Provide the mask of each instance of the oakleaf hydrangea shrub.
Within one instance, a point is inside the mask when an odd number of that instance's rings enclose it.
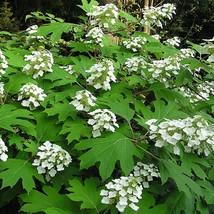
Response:
[[[121,5],[113,4],[100,5],[94,0],[89,2],[84,0],[80,6],[85,11],[85,17],[81,16],[77,23],[68,23],[53,15],[37,13],[35,22],[31,20],[31,26],[25,31],[14,34],[1,34],[5,42],[1,45],[0,62],[0,178],[1,187],[0,194],[8,200],[0,200],[0,208],[17,205],[17,209],[24,213],[70,213],[74,214],[85,213],[110,214],[121,213],[156,213],[160,214],[171,213],[213,213],[213,151],[214,147],[213,106],[214,101],[213,92],[213,39],[202,40],[202,44],[184,43],[181,37],[166,35],[165,23],[175,15],[175,4],[161,4],[146,8],[140,8],[143,14],[135,17],[121,9]]]
[[[37,170],[39,174],[45,174],[45,177],[47,181],[50,181],[51,177],[54,177],[58,171],[63,171],[72,161],[72,159],[69,153],[60,147],[59,145],[53,144],[48,141],[47,141],[37,149],[40,151],[35,155],[38,157],[38,158],[34,160],[33,164],[32,165],[37,167]]]

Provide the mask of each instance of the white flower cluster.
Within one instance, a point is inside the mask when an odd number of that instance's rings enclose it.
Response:
[[[8,156],[5,152],[9,151],[8,150],[8,149],[3,140],[0,138],[0,160],[5,161],[3,162],[7,161]]]
[[[118,9],[114,4],[107,4],[103,6],[93,6],[92,12],[87,13],[87,16],[90,16],[90,24],[94,26],[97,26],[107,28],[112,27],[110,26],[115,25],[116,21],[117,20],[119,16]]]
[[[179,47],[181,42],[180,38],[176,36],[175,37],[168,39],[165,41],[164,40],[164,44],[169,45],[176,47],[176,46]]]
[[[74,100],[70,102],[70,104],[74,105],[75,108],[80,111],[84,111],[88,112],[89,111],[91,106],[95,106],[96,105],[94,101],[96,101],[96,97],[93,96],[92,93],[86,90],[82,90],[77,92],[75,98],[74,96]]]
[[[144,188],[149,188],[149,182],[153,181],[153,177],[157,177],[156,178],[160,177],[160,174],[158,168],[153,164],[146,164],[139,162],[138,161],[136,166],[134,166],[133,176],[134,175],[135,177],[139,177],[140,181],[142,184]]]
[[[99,89],[110,90],[111,88],[110,83],[111,81],[115,82],[116,81],[116,77],[114,75],[114,67],[112,61],[104,59],[102,61],[94,65],[88,70],[84,71],[87,73],[90,73],[90,76],[86,80],[88,84],[93,86],[94,88]]]
[[[193,117],[193,118],[189,117],[185,119],[169,120],[165,119],[165,121],[158,124],[156,119],[152,119],[146,122],[147,126],[148,124],[150,133],[149,138],[157,143],[154,145],[158,147],[163,147],[168,146],[172,148],[175,155],[180,155],[180,151],[183,146],[185,152],[190,153],[204,154],[207,156],[214,151],[214,131],[213,126],[209,125],[208,122],[203,119],[199,114]]]
[[[72,161],[72,159],[68,152],[61,148],[59,145],[53,144],[48,141],[47,141],[37,149],[40,151],[37,154],[38,158],[34,160],[33,164],[32,165],[37,167],[37,170],[39,174],[45,174],[47,182],[48,181],[50,181],[51,177],[54,177],[58,171],[62,171],[66,168],[63,167],[68,167],[69,163],[73,162]]]
[[[94,138],[100,136],[102,131],[105,130],[113,132],[115,131],[115,127],[119,127],[117,123],[115,114],[110,111],[107,109],[97,109],[94,111],[87,114],[91,115],[93,118],[94,119],[89,119],[87,123],[93,126],[93,130],[92,133]]]
[[[195,91],[190,89],[191,88],[181,87],[180,86],[179,91],[181,91],[185,97],[189,98],[189,99],[191,103],[195,103],[201,100],[209,100],[210,95],[211,96],[214,96],[214,81],[204,81],[203,83],[199,84],[196,85],[196,89]]]
[[[34,109],[39,106],[40,106],[39,102],[42,101],[44,101],[44,99],[47,95],[45,94],[43,89],[39,88],[37,85],[30,83],[26,83],[28,84],[23,85],[19,92],[18,100],[22,100],[21,105],[27,107],[28,107],[33,110]]]
[[[136,211],[140,208],[136,205],[142,197],[142,192],[143,188],[138,178],[134,177],[132,174],[127,177],[122,176],[122,177],[113,180],[104,186],[108,189],[106,190],[101,190],[101,191],[100,195],[103,196],[102,201],[100,201],[104,204],[115,204],[116,202],[116,208],[117,208],[119,212],[124,212],[125,208],[128,206],[134,210]]]
[[[74,65],[66,65],[64,66],[60,66],[60,68],[65,70],[66,71],[70,74],[76,73],[75,72],[73,68]]]
[[[136,52],[142,50],[143,46],[147,41],[147,39],[146,38],[141,36],[136,36],[138,37],[132,37],[123,41],[123,45],[128,49],[130,49],[134,52]]]
[[[103,44],[103,40],[104,34],[101,28],[99,27],[95,27],[91,29],[86,35],[86,36],[88,39],[89,40],[85,41],[85,43],[92,44],[96,44],[101,46],[101,47],[105,46]]]
[[[162,28],[163,26],[162,21],[163,23],[164,19],[171,19],[173,15],[174,14],[175,14],[176,7],[172,4],[168,3],[163,5],[159,7],[145,7],[144,11],[143,20],[142,18],[141,23],[149,26],[154,25],[155,25]]]
[[[26,40],[29,44],[32,40],[42,40],[45,38],[42,36],[33,35],[37,33],[38,26],[37,25],[33,25],[31,26],[26,29],[26,34],[27,32],[28,36],[26,36]]]
[[[161,37],[159,34],[155,34],[150,36],[157,40],[160,41]]]
[[[2,82],[0,82],[0,100],[5,97],[4,88],[4,83]]]
[[[1,50],[0,48],[0,77],[1,79],[1,75],[5,73],[5,69],[8,68],[8,63],[5,56]]]
[[[176,56],[171,56],[162,60],[155,60],[151,63],[149,64],[150,68],[147,70],[152,73],[152,77],[155,79],[159,79],[157,80],[164,83],[167,83],[167,80],[171,78],[176,75],[178,75],[178,71],[179,71],[181,66],[180,61],[181,60],[178,56],[174,55]]]
[[[128,71],[129,74],[134,73],[139,73],[144,76],[145,76],[145,74],[143,70],[147,68],[147,62],[146,62],[144,57],[138,56],[140,57],[136,57],[128,58],[125,63],[124,69]]]
[[[22,69],[29,75],[33,75],[34,80],[40,76],[42,77],[44,74],[44,73],[51,72],[53,72],[52,68],[53,62],[53,57],[51,53],[47,50],[43,50],[39,51],[32,51],[32,54],[30,55],[25,55],[25,61],[30,62]]]
[[[182,48],[184,49],[180,49],[181,53],[179,56],[182,58],[193,58],[195,55],[195,51],[189,48]]]

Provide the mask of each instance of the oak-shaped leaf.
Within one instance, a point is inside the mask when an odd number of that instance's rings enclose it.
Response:
[[[22,211],[26,213],[31,213],[44,212],[48,214],[50,213],[50,210],[54,210],[55,213],[60,213],[65,214],[69,213],[70,214],[74,213],[78,213],[78,211],[74,212],[72,211],[76,208],[75,207],[72,203],[72,201],[64,194],[65,195],[60,194],[53,188],[49,186],[44,186],[43,189],[44,193],[40,192],[36,190],[32,190],[29,194],[24,194],[20,195],[21,200],[25,203],[22,207],[20,211]]]
[[[75,120],[68,120],[65,122],[61,131],[59,134],[62,135],[67,134],[66,140],[67,138],[68,143],[70,143],[74,140],[79,140],[82,138],[80,137],[85,137],[90,138],[92,130],[92,128],[88,126],[84,120],[80,118],[76,118]]]
[[[6,105],[1,106],[0,111],[0,128],[13,132],[14,132],[13,126],[17,126],[21,128],[21,127],[25,127],[28,129],[34,129],[34,125],[29,121],[27,120],[32,119],[34,119],[31,114],[31,112],[25,109],[18,109],[14,106],[9,104],[4,104]]]
[[[1,188],[8,187],[8,186],[13,187],[21,178],[23,187],[28,193],[35,187],[35,184],[34,177],[39,180],[39,181],[44,182],[43,176],[38,174],[36,167],[32,166],[32,165],[28,160],[16,159],[9,159],[5,162],[2,162],[0,166],[0,171],[1,169],[0,175],[0,179],[2,179],[3,180]]]
[[[94,213],[99,213],[100,208],[101,204],[101,200],[100,191],[98,187],[99,183],[99,180],[96,178],[90,178],[85,180],[83,185],[81,182],[81,181],[75,178],[75,179],[69,181],[69,183],[71,186],[71,187],[67,189],[71,192],[68,196],[71,200],[77,202],[81,202],[81,204],[80,208],[83,209],[93,209],[97,211],[97,212]]]
[[[128,175],[134,167],[134,163],[133,156],[142,157],[143,154],[133,145],[130,139],[122,134],[115,132],[117,133],[111,133],[104,138],[100,138],[94,139],[84,140],[75,146],[75,149],[80,150],[88,150],[79,158],[81,162],[79,167],[82,169],[86,169],[94,165],[95,163],[100,162],[99,168],[100,174],[103,180],[106,180],[112,173],[115,168],[116,161],[119,161],[122,170],[125,175]]]

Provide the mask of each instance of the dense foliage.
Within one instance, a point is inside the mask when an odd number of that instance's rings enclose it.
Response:
[[[10,212],[31,213],[64,214],[95,213],[112,214],[121,213],[130,214],[199,213],[206,214],[214,212],[213,184],[214,180],[213,158],[214,144],[214,127],[213,123],[214,101],[214,57],[213,40],[206,40],[201,46],[189,42],[186,49],[179,49],[180,39],[176,37],[165,40],[156,34],[155,28],[164,28],[164,23],[172,19],[176,12],[174,4],[166,4],[146,10],[142,17],[135,17],[119,9],[113,3],[98,7],[98,2],[83,0],[80,7],[85,13],[78,24],[68,23],[49,13],[45,18],[46,24],[30,26],[27,30],[18,34],[12,34],[8,32],[0,32],[2,39],[0,55],[0,180],[0,205],[2,212],[10,208]],[[28,19],[44,20],[44,16],[37,12],[26,17]],[[147,32],[142,32],[142,27]],[[11,210],[12,204],[15,210]]]

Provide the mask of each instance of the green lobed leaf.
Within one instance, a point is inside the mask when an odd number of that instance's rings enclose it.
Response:
[[[97,178],[89,178],[84,181],[84,184],[83,184],[77,179],[70,180],[69,183],[71,186],[71,187],[67,189],[71,192],[68,196],[71,200],[78,202],[81,202],[81,204],[80,208],[83,209],[95,209],[99,214],[99,207],[101,206],[101,202],[100,189],[98,189],[99,181]]]
[[[70,143],[75,140],[79,140],[78,141],[82,138],[80,137],[85,137],[89,138],[91,137],[92,129],[91,127],[87,126],[86,122],[80,118],[76,118],[75,120],[67,120],[64,124],[62,129],[59,134],[63,135],[68,133],[67,137],[68,143]]]
[[[61,37],[63,33],[67,33],[71,30],[74,25],[75,24],[60,22],[52,22],[52,23],[44,25],[38,28],[37,33],[37,35],[43,36],[47,36],[47,35],[51,34],[50,39],[53,43],[58,42]]]
[[[47,210],[47,213],[49,213],[50,209],[54,209],[57,208],[64,211],[64,213],[68,212],[72,214],[73,206],[73,205],[70,199],[64,194],[65,195],[60,194],[53,188],[49,186],[44,186],[43,189],[44,193],[40,192],[36,190],[32,190],[29,194],[24,194],[20,195],[21,200],[25,203],[22,207],[20,211],[22,211],[28,213],[34,213],[41,212]]]
[[[55,105],[50,108],[46,108],[44,112],[48,114],[48,116],[51,116],[58,115],[59,122],[64,121],[69,117],[72,117],[74,119],[76,118],[76,114],[77,112],[73,105],[69,104],[70,103],[66,100],[65,99],[63,103],[59,103],[53,104]]]
[[[175,182],[180,192],[184,192],[188,198],[191,198],[192,197],[192,193],[191,192],[195,193],[198,196],[203,196],[202,190],[200,186],[193,180],[191,178],[192,174],[185,168],[180,166],[173,162],[169,160],[161,160],[160,165],[160,171],[161,177],[160,175],[163,185],[167,181],[169,177],[173,179]]]
[[[185,212],[183,213],[194,214],[195,209],[194,205],[195,197],[194,198],[193,194],[191,198],[187,197],[185,193],[184,192],[174,191],[167,195],[167,199],[165,203],[166,203],[168,209],[167,212],[169,214],[175,214],[182,213],[183,210]]]
[[[14,106],[9,104],[4,104],[6,105],[1,106],[0,111],[0,128],[13,132],[14,132],[13,126],[21,126],[34,129],[34,125],[30,122],[27,120],[32,119],[34,119],[31,114],[31,112],[25,109],[18,109]]]
[[[139,151],[127,137],[121,134],[116,132],[108,135],[104,138],[100,138],[80,141],[80,143],[75,146],[75,149],[80,150],[89,150],[79,157],[81,161],[80,166],[81,169],[86,169],[98,162],[100,162],[99,168],[100,174],[103,180],[109,178],[115,168],[116,161],[119,161],[122,170],[125,175],[128,175],[134,167],[134,163],[133,156],[142,157],[143,154]]]
[[[36,167],[32,166],[33,165],[27,161],[29,160],[15,159],[9,159],[5,162],[1,163],[0,168],[1,170],[5,170],[0,173],[0,179],[4,180],[3,181],[2,184],[2,188],[3,188],[8,186],[13,187],[21,178],[23,187],[28,193],[35,187],[35,182],[33,178],[34,177],[39,180],[39,181],[44,182],[42,175],[39,175],[37,171]]]

